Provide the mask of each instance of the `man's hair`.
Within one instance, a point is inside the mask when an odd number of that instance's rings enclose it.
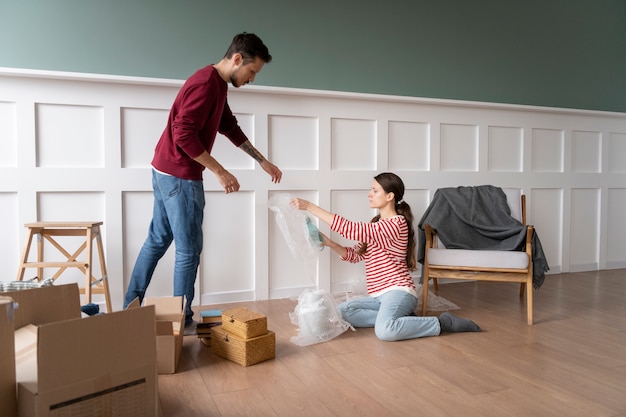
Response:
[[[268,49],[257,35],[250,33],[242,32],[244,33],[237,34],[233,39],[224,57],[230,59],[235,53],[239,53],[243,56],[244,64],[254,61],[258,57],[265,63],[271,62],[272,57],[269,53]]]

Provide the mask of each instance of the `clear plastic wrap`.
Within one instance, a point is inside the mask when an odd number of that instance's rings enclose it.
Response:
[[[304,211],[293,208],[290,203],[293,198],[288,194],[280,194],[269,199],[268,205],[271,210],[276,213],[276,221],[281,231],[290,250],[295,257],[300,257],[306,259],[317,259],[322,248],[321,243],[321,235],[316,227]]]
[[[291,322],[298,327],[299,335],[291,338],[292,343],[301,346],[306,346],[331,340],[349,329],[355,330],[349,323],[342,319],[341,315],[336,302],[330,294],[324,290],[313,290],[307,289],[299,296],[297,305],[294,311],[290,315]]]

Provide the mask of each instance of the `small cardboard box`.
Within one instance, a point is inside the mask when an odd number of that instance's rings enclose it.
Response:
[[[18,304],[14,317],[15,328],[16,378],[18,385],[18,416],[23,417],[86,415],[102,417],[140,415],[151,416],[157,413],[158,396],[157,392],[155,315],[154,307],[111,313],[81,319],[79,291],[76,284],[17,291],[9,294]]]
[[[14,302],[12,298],[0,295],[0,393],[0,416],[15,417],[17,413],[16,384],[15,361],[14,355],[8,352],[14,352],[14,325],[13,321],[14,311]]]
[[[211,349],[214,354],[237,363],[243,366],[249,366],[275,357],[275,333],[267,330],[266,334],[252,338],[245,339],[234,334],[229,333],[221,326],[216,326],[211,329],[212,334],[211,339]]]
[[[239,338],[248,339],[253,338],[267,334],[268,330],[267,325],[267,318],[261,314],[250,310],[244,307],[222,311],[222,325],[224,330],[229,333],[241,337]]]
[[[184,331],[185,309],[184,297],[178,296],[173,297],[145,297],[142,305],[146,306],[153,305],[155,309],[156,319],[157,361],[159,374],[175,374],[182,350]],[[136,298],[128,307],[128,309],[139,307],[139,302]]]

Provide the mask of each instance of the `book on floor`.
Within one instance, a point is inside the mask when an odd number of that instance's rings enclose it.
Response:
[[[222,322],[222,310],[216,309],[212,309],[214,310],[204,310],[200,311],[200,315],[202,320],[202,323],[211,323]]]

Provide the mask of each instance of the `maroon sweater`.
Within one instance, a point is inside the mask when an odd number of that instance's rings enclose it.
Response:
[[[211,152],[218,131],[229,139],[236,146],[240,146],[248,139],[239,126],[227,102],[228,85],[220,76],[211,64],[199,70],[188,79],[178,93],[172,106],[166,127],[156,147],[152,165],[157,170],[180,178],[194,180],[202,180],[202,172],[205,167],[192,159],[201,155],[204,151]]]

